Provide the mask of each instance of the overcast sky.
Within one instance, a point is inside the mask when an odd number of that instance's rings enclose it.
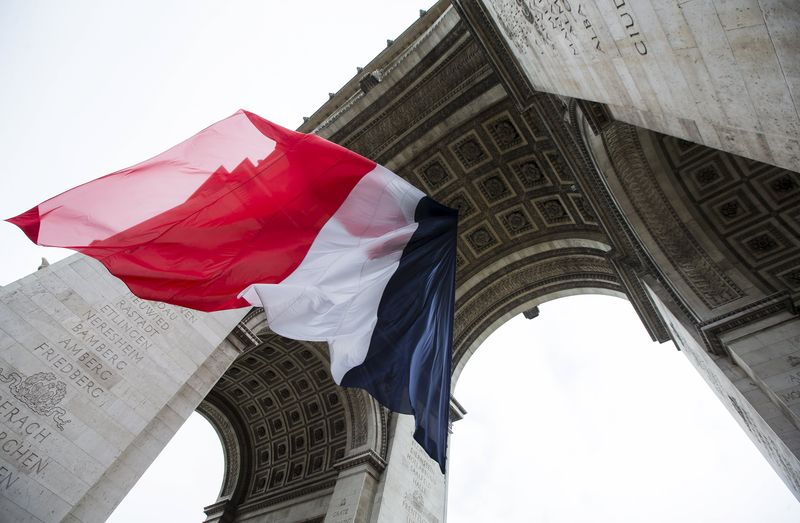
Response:
[[[652,345],[627,301],[605,297],[577,297],[544,304],[539,319],[513,319],[488,340],[465,369],[455,394],[469,412],[455,427],[450,454],[449,521],[626,522],[652,521],[725,522],[800,521],[799,505],[686,361],[671,345]],[[417,17],[424,5],[393,0],[340,2],[56,1],[3,0],[0,4],[0,203],[0,217],[13,216],[70,187],[150,157],[242,107],[293,129],[343,84]],[[221,480],[221,451],[212,430],[202,419],[192,419],[169,446],[184,458],[165,451],[115,516],[115,521],[200,521],[202,505],[213,503]],[[59,260],[65,252],[32,246],[17,228],[0,222],[0,286],[35,270],[41,256]],[[182,485],[195,499],[180,494]]]

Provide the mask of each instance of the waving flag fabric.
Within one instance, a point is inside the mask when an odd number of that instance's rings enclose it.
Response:
[[[36,244],[71,248],[98,259],[139,297],[209,311],[254,305],[263,307],[272,330],[291,339],[329,342],[332,377],[340,385],[364,388],[387,408],[416,416],[415,438],[444,470],[448,422],[455,269],[456,212],[440,205],[385,168],[324,139],[287,130],[246,111],[240,111],[156,157],[69,190],[8,221],[18,226]]]

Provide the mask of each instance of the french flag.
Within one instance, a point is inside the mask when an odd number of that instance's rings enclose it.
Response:
[[[35,244],[75,249],[100,261],[139,297],[211,312],[251,305],[263,307],[272,331],[292,339],[329,342],[332,377],[339,385],[362,388],[391,410],[416,416],[415,438],[444,471],[449,417],[450,372],[454,303],[457,213],[425,196],[422,192],[380,165],[319,137],[290,131],[246,111],[239,111],[158,156],[67,191],[8,221],[18,226]]]

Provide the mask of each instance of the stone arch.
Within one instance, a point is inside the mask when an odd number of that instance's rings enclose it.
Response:
[[[248,475],[241,470],[246,464],[243,457],[248,441],[242,436],[246,433],[243,428],[241,419],[219,398],[208,396],[203,401],[195,410],[209,422],[216,432],[222,444],[224,459],[223,480],[217,500],[204,509],[209,517],[223,514],[230,506],[234,506],[242,498],[245,487],[242,478]]]
[[[516,316],[550,301],[565,297],[587,294],[595,294],[612,296],[627,300],[629,296],[618,290],[604,286],[593,286],[589,284],[582,286],[576,284],[575,286],[565,286],[557,290],[537,295],[508,310],[505,314],[500,315],[485,326],[477,338],[472,343],[460,356],[458,360],[454,362],[451,391],[455,390],[458,378],[472,356],[486,339],[507,321]]]
[[[537,93],[537,106],[520,107],[485,56],[483,49],[451,7],[441,6],[435,24],[421,32],[411,32],[400,39],[414,51],[394,55],[395,47],[368,66],[367,71],[378,71],[380,80],[366,87],[353,82],[304,123],[302,127],[384,164],[437,200],[460,211],[453,384],[473,352],[488,335],[511,316],[553,298],[585,292],[605,293],[629,298],[655,337],[667,339],[636,277],[642,265],[633,253],[620,250],[615,225],[606,218],[613,205],[595,201],[582,180],[594,169],[586,153],[581,164],[574,160],[583,154],[569,130],[568,103],[562,98]],[[394,473],[379,474],[387,457],[388,434],[397,434],[398,417],[388,429],[388,414],[361,392],[344,391],[339,415],[346,417],[348,437],[338,465],[342,471],[330,507],[349,506],[352,477],[344,468],[368,460],[377,465],[373,480],[391,484]],[[316,361],[327,368],[327,352],[323,347],[280,339],[268,330],[263,313],[252,311],[244,321],[241,334],[260,346],[239,358],[241,363],[265,346],[314,351]],[[268,501],[268,493],[250,493],[238,505],[247,513]],[[316,493],[328,489],[336,464],[319,474]],[[283,503],[317,494],[298,487]],[[237,407],[243,420],[247,420],[247,401]],[[231,376],[232,381],[247,383],[247,377]],[[364,480],[362,487],[371,492],[370,480]],[[395,468],[405,466],[395,459]],[[220,390],[230,386],[221,381]]]
[[[626,297],[625,292],[616,274],[606,258],[610,247],[603,242],[578,238],[566,238],[559,240],[543,241],[498,258],[484,267],[482,271],[459,285],[457,291],[457,300],[453,368],[453,389],[461,371],[482,342],[498,327],[513,316],[557,297],[591,292]]]
[[[337,389],[342,391],[345,409],[347,415],[348,455],[367,450],[385,458],[386,450],[386,414],[377,402],[364,391],[357,389]],[[266,320],[266,316],[261,308],[253,308],[245,317],[237,328],[240,332],[241,337],[251,339],[257,346],[268,341],[274,343],[293,342],[293,340],[286,340],[270,330]],[[329,353],[325,344],[305,342],[299,343],[314,347],[314,354],[327,369],[330,363]]]
[[[440,1],[300,126],[386,165],[437,200],[459,210],[456,377],[483,339],[510,316],[555,297],[588,291],[627,296],[655,340],[674,338],[800,498],[800,408],[797,383],[797,304],[800,299],[800,186],[795,173],[616,121],[604,105],[536,91],[526,68],[481,2]],[[410,428],[399,415],[392,418],[362,392],[334,389],[327,370],[327,352],[318,345],[282,339],[267,331],[262,311],[252,310],[238,326],[229,314],[213,319],[184,310],[166,312],[160,305],[149,312],[171,323],[169,343],[157,348],[146,372],[117,388],[125,397],[98,412],[91,402],[76,410],[64,444],[77,441],[76,456],[96,453],[99,460],[89,484],[68,494],[80,493],[69,507],[40,486],[23,510],[51,520],[53,506],[67,519],[102,519],[231,362],[240,355],[199,408],[223,437],[228,462],[219,504],[212,506],[210,521],[269,516],[272,520],[321,521],[328,507],[332,519],[384,521],[369,515],[372,503],[392,520],[409,507],[409,517],[431,519],[418,509],[432,507],[438,515],[444,486],[421,474],[421,486],[401,490],[414,472],[425,472],[427,460],[410,445]],[[75,317],[95,317],[96,307],[121,317],[125,314],[114,301],[132,298],[121,284],[77,256],[4,289],[7,323],[20,345],[40,344],[36,331],[49,320],[73,330]],[[651,114],[641,123],[682,136],[740,141],[729,127],[698,129],[692,120],[664,120]],[[109,429],[108,445],[95,444],[92,433],[80,429],[82,421]],[[22,350],[18,361],[37,367],[47,362]],[[636,119],[645,113],[615,110],[616,117]],[[112,418],[129,417],[118,432]],[[291,512],[302,504],[312,512]],[[752,140],[750,153],[764,144]]]
[[[388,441],[387,431],[388,413],[363,391],[338,387],[329,375],[329,357],[326,344],[295,341],[280,337],[267,329],[263,310],[253,309],[237,327],[237,338],[258,340],[231,365],[198,409],[213,425],[222,439],[226,457],[225,476],[218,501],[206,509],[210,518],[223,518],[234,511],[241,513],[284,511],[284,516],[298,510],[325,509],[328,496],[336,483],[341,464],[359,459],[368,459],[380,468],[385,463]]]
[[[653,266],[660,267],[653,275],[664,280],[666,288],[675,289],[673,298],[694,322],[709,323],[717,318],[743,311],[760,302],[770,301],[796,293],[799,287],[794,276],[800,263],[800,251],[793,239],[800,227],[793,216],[800,194],[795,173],[709,147],[620,122],[597,118],[605,110],[596,104],[584,104],[585,111],[574,111],[578,133],[597,167],[607,182],[607,187]]]

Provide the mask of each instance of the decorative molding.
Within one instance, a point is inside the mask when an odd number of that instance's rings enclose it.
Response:
[[[540,313],[539,307],[537,306],[534,307],[523,312],[523,316],[527,319],[530,320],[534,319],[538,317]]]
[[[641,244],[621,210],[598,167],[588,144],[584,125],[586,119],[578,110],[578,100],[572,99],[568,104],[566,121],[560,120],[550,131],[561,138],[556,142],[575,151],[575,169],[578,174],[578,182],[587,198],[592,213],[598,220],[614,246],[614,251],[618,253],[618,259],[630,260],[628,264],[621,264],[612,260],[622,283],[626,289],[628,297],[652,338],[661,342],[671,339],[666,326],[653,305],[640,279],[641,274],[651,273],[661,281],[665,280],[660,270]],[[537,101],[536,107],[540,114],[556,114],[562,103],[552,96],[542,95]],[[678,302],[682,304],[672,290],[670,290]]]
[[[459,241],[459,280],[477,279],[481,281],[458,299],[454,357],[457,366],[467,354],[467,349],[505,315],[536,303],[538,297],[588,288],[626,293],[654,337],[662,341],[670,338],[642,287],[641,278],[649,274],[663,282],[668,282],[638,239],[594,165],[581,126],[604,135],[617,128],[603,106],[534,92],[517,66],[481,2],[462,0],[455,4],[474,29],[476,18],[484,17],[476,34],[480,44],[467,34],[465,23],[458,23],[447,34],[434,35],[430,53],[415,59],[412,71],[401,78],[385,68],[369,70],[380,71],[380,83],[368,79],[369,102],[361,100],[340,123],[329,127],[334,140],[382,161],[398,159],[399,174],[428,189],[443,202],[456,201],[463,213]],[[305,350],[296,343],[260,329],[263,313],[254,309],[235,336],[239,343],[260,344],[234,363],[240,374],[227,373],[215,390],[235,404],[253,442],[247,456],[254,469],[247,474],[248,492],[240,506],[248,512],[310,494],[324,496],[342,470],[367,463],[380,469],[387,459],[389,426],[392,414],[357,391],[339,392],[342,409],[325,413],[326,428],[339,421],[347,424],[346,437],[326,438],[326,445],[343,453],[308,477],[268,486],[276,466],[288,475],[295,457],[307,466],[309,457],[301,452],[279,463],[258,464],[259,452],[279,444],[267,423],[274,418],[289,424],[294,404],[304,405],[305,394],[297,391],[266,413],[257,403],[284,390],[277,380],[268,379],[267,367],[278,373],[283,358],[261,354],[252,365],[245,359],[271,347],[281,354]],[[535,258],[518,260],[484,276],[489,266],[520,249],[571,237],[596,240],[613,246],[613,253],[564,249]],[[330,378],[317,373],[317,364],[304,363],[312,385],[327,392]],[[457,119],[452,116],[477,99],[482,105],[471,106],[470,119]],[[480,97],[490,88],[499,92],[501,81],[511,96]],[[681,265],[685,273],[706,279],[704,271]],[[327,363],[326,350],[316,345],[313,351],[319,361]],[[263,388],[246,389],[250,379],[261,379]],[[715,276],[735,291],[742,292],[717,271]],[[268,482],[264,490],[252,492],[258,478]],[[638,204],[652,207],[649,197],[639,197]],[[793,191],[785,182],[776,183],[777,190]],[[717,303],[727,300],[708,291]],[[286,431],[277,435],[291,444]],[[517,114],[513,104],[526,109]],[[644,160],[627,158],[628,164]]]
[[[467,413],[466,409],[457,401],[455,397],[451,395],[449,404],[450,412],[449,418],[451,423],[458,421],[464,418]]]
[[[238,349],[241,354],[249,351],[261,344],[262,340],[246,326],[245,318],[236,325],[226,338],[225,340]]]
[[[351,442],[349,448],[352,449],[360,447],[368,443],[369,426],[370,418],[368,411],[367,402],[374,401],[364,390],[359,389],[348,388],[344,390],[344,395],[349,407],[351,434]]]
[[[561,290],[585,287],[608,288],[620,291],[621,287],[613,269],[602,255],[558,252],[548,252],[543,259],[524,259],[508,266],[499,273],[488,274],[482,279],[487,283],[475,286],[457,301],[454,331],[454,365],[457,367],[471,345],[492,322],[520,304],[530,300],[537,296],[553,292],[555,288]]]
[[[699,244],[678,215],[661,189],[641,147],[635,127],[616,122],[603,133],[603,139],[623,190],[652,238],[684,281],[710,310],[743,298],[745,294],[717,265]]]
[[[536,93],[526,74],[520,69],[519,65],[512,52],[487,9],[483,1],[467,0],[453,0],[453,5],[463,20],[468,24],[471,31],[475,36],[488,60],[506,89],[511,95],[518,109],[521,113],[532,105]]]
[[[702,334],[710,353],[717,355],[725,355],[726,351],[719,337],[724,333],[746,325],[751,324],[768,317],[783,312],[787,312],[796,316],[798,312],[788,292],[780,292],[706,321],[699,325],[699,330]]]
[[[230,497],[222,497],[214,503],[203,508],[203,510],[207,517],[204,523],[213,523],[226,521],[230,521],[229,513],[233,511],[233,506]]]
[[[340,459],[333,467],[340,471],[340,472],[363,464],[367,464],[373,468],[376,477],[380,475],[385,468],[387,463],[385,459],[384,459],[372,450],[368,449],[366,451]]]
[[[402,64],[428,39],[434,35],[447,18],[447,12],[450,7],[447,3],[440,1],[430,8],[387,48],[368,63],[365,70],[379,72],[382,79],[388,76],[391,72]],[[359,67],[357,75],[352,78],[326,103],[316,110],[313,114],[298,130],[302,132],[311,132],[317,134],[322,132],[359,101],[365,94],[360,85],[360,73],[364,70]]]
[[[681,194],[680,199],[685,201],[699,227],[713,237],[724,257],[734,263],[739,271],[765,296],[786,289],[796,290],[796,286],[780,276],[785,270],[800,263],[800,180],[797,173],[666,135],[653,135],[653,143],[657,152],[669,166],[667,173],[670,185]],[[761,297],[755,292],[753,298]]]
[[[336,479],[328,479],[330,480],[320,482],[313,485],[302,487],[287,493],[271,497],[265,500],[253,501],[249,501],[241,504],[237,509],[237,513],[244,514],[256,511],[311,494],[322,494],[327,490],[332,492],[336,483]],[[314,521],[323,521],[321,519]]]
[[[344,390],[335,385],[329,374],[324,345],[290,340],[273,335],[255,349],[240,356],[225,373],[213,390],[213,394],[236,411],[245,432],[244,439],[249,442],[242,458],[249,463],[247,470],[239,475],[245,490],[236,503],[241,506],[263,501],[272,504],[323,488],[338,474],[332,465],[346,454],[348,427]]]
[[[388,97],[392,105],[382,106],[381,113],[341,141],[342,145],[371,158],[378,158],[395,142],[402,136],[418,126],[441,108],[476,84],[478,80],[490,73],[478,46],[473,41],[467,41],[439,63],[415,84],[411,90],[396,97]]]
[[[612,124],[614,120],[605,104],[584,100],[576,99],[577,103],[580,107],[581,111],[594,134],[597,135],[605,131],[608,126]]]
[[[577,110],[577,100],[571,100],[566,104],[558,97],[544,93],[536,93],[532,101],[532,109],[528,112],[535,115],[545,131],[551,138],[556,147],[565,155],[567,166],[575,172],[577,185],[587,200],[586,204],[608,238],[606,241],[613,245],[615,249],[645,262],[647,270],[659,276],[660,271],[639,243],[599,171],[587,144],[581,124],[585,119],[580,117]],[[622,266],[614,264],[615,269],[628,297],[653,339],[663,342],[670,339],[669,332],[651,302],[637,275],[631,274]]]
[[[242,462],[242,450],[234,426],[222,410],[208,400],[203,400],[196,410],[209,421],[216,431],[219,437],[223,447],[225,469],[218,502],[229,501],[233,495],[240,478]],[[208,507],[215,507],[216,503]]]

